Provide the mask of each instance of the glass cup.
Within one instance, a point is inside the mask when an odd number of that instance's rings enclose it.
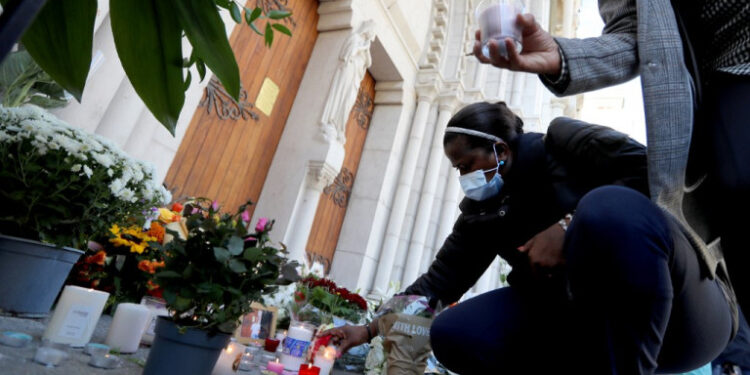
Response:
[[[518,27],[516,21],[518,15],[523,13],[524,9],[523,3],[519,0],[484,0],[475,8],[475,16],[480,29],[482,50],[483,55],[489,58],[489,41],[494,40],[498,42],[500,55],[508,59],[508,54],[504,40],[508,38],[513,39],[517,52],[520,53],[522,49],[522,32]]]

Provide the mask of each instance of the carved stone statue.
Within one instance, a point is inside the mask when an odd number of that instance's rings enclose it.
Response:
[[[345,144],[345,129],[349,114],[356,100],[359,87],[367,69],[371,66],[370,46],[375,36],[375,23],[371,20],[363,22],[354,33],[348,37],[340,53],[338,64],[328,95],[321,120],[321,126],[324,138],[328,141],[338,140],[341,144]]]

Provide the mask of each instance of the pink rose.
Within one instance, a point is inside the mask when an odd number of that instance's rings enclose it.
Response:
[[[244,222],[250,222],[250,215],[248,211],[246,210],[241,213],[241,217]]]
[[[219,209],[219,205],[218,201],[216,201],[214,200],[211,205],[211,208],[215,211],[217,211]]]
[[[257,224],[255,228],[256,232],[261,232],[265,231],[265,229],[268,223],[268,219],[263,217],[259,219]]]

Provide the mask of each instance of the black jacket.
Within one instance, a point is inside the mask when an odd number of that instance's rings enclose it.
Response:
[[[512,286],[533,285],[527,256],[516,249],[536,234],[549,227],[574,210],[582,196],[594,188],[605,185],[625,185],[648,195],[645,147],[621,133],[609,128],[562,117],[552,121],[546,136],[538,133],[522,134],[510,143],[513,156],[511,171],[503,177],[505,183],[499,195],[481,202],[466,198],[460,204],[461,214],[428,271],[407,288],[404,293],[428,296],[435,303],[437,298],[444,304],[454,303],[473,285],[499,254],[514,268],[507,279]]]

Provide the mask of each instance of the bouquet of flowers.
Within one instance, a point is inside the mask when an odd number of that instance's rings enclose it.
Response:
[[[172,319],[178,325],[211,331],[230,333],[234,332],[242,316],[252,311],[251,302],[260,300],[262,295],[274,292],[279,285],[287,285],[299,279],[296,271],[297,263],[285,258],[286,251],[283,247],[278,248],[271,243],[268,233],[272,228],[273,222],[263,218],[259,220],[255,233],[248,233],[250,215],[247,209],[249,202],[239,207],[235,214],[222,213],[217,202],[201,198],[186,202],[183,211],[185,233],[166,229],[174,239],[158,247],[164,256],[164,266],[155,273],[153,281],[161,287]]]
[[[110,293],[109,307],[122,302],[139,302],[145,294],[162,298],[162,289],[151,280],[156,272],[165,266],[164,257],[157,247],[169,239],[170,235],[166,233],[166,228],[181,224],[181,213],[183,208],[180,203],[174,203],[171,208],[155,208],[143,212],[143,216],[135,218],[124,224],[113,224],[105,235],[96,242],[89,242],[89,253],[75,265],[69,277],[69,284],[106,291]]]
[[[291,310],[291,315],[294,320],[310,322],[317,325],[333,323],[334,316],[353,323],[360,323],[367,311],[367,301],[359,295],[337,285],[331,280],[310,275],[298,282]]]
[[[34,105],[17,108],[0,108],[0,197],[3,203],[3,213],[0,217],[0,233],[85,250],[90,237],[106,232],[112,223],[124,222],[127,218],[136,216],[145,209],[165,204],[171,200],[170,194],[158,180],[153,166],[130,157],[109,140],[68,125]]]

